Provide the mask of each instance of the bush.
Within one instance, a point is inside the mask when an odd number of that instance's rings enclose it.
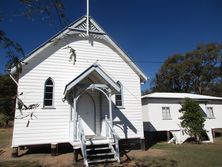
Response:
[[[2,113],[0,113],[0,127],[7,127],[8,126],[9,120],[10,118]]]

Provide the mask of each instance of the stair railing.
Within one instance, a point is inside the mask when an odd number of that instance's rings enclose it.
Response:
[[[120,162],[119,146],[119,142],[120,138],[113,127],[111,125],[110,121],[107,117],[107,115],[105,115],[106,129],[106,137],[109,138],[113,138],[115,146],[115,156],[118,162]]]
[[[86,139],[82,123],[81,117],[79,115],[78,117],[77,123],[78,131],[78,139],[80,140],[80,144],[83,158],[84,160],[84,164],[88,167],[87,155],[86,150]]]

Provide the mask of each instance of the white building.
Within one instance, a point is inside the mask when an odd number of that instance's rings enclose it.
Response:
[[[15,150],[21,146],[48,144],[71,143],[76,150],[81,147],[84,154],[84,147],[89,144],[89,141],[112,144],[116,143],[115,137],[119,136],[122,139],[144,139],[143,123],[142,118],[141,91],[140,84],[147,80],[146,76],[121,49],[92,18],[84,16],[54,36],[32,52],[23,60],[23,69],[18,81],[18,92],[23,94],[19,97],[28,108],[32,104],[40,105],[36,109],[26,110],[24,105],[21,115],[20,109],[16,109],[15,116],[12,146]],[[15,67],[10,73],[15,73]],[[118,154],[114,154],[117,160]],[[107,115],[108,124],[105,120]],[[86,138],[86,143],[83,139]]]
[[[144,128],[145,132],[152,134],[153,132],[153,138],[158,132],[160,135],[156,135],[156,137],[161,136],[165,131],[165,135],[168,140],[173,136],[177,143],[181,143],[185,141],[189,137],[183,130],[180,126],[180,121],[179,117],[183,116],[179,111],[183,102],[185,98],[189,98],[199,103],[202,110],[202,114],[205,119],[205,128],[207,132],[208,140],[213,143],[214,137],[214,133],[216,129],[222,128],[222,97],[215,97],[211,96],[201,95],[186,93],[153,93],[142,96],[142,104],[143,116]]]

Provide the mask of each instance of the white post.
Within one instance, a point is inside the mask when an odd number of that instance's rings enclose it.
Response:
[[[109,134],[109,129],[108,124],[107,126],[108,120],[107,115],[105,115],[105,120],[106,134],[107,139],[110,135],[109,136],[110,132]]]
[[[87,32],[87,36],[89,36],[89,0],[87,0],[87,14],[86,14],[87,16],[86,25],[87,23],[86,27],[87,25],[86,30]]]
[[[77,124],[77,119],[79,118],[77,118],[76,103],[76,97],[74,97],[73,102],[73,112],[72,117],[74,129],[74,140],[78,139],[77,138],[77,132],[78,134],[77,129],[78,125]]]
[[[111,95],[111,91],[109,88],[109,112],[110,124],[113,129],[113,124],[112,111],[112,106]]]

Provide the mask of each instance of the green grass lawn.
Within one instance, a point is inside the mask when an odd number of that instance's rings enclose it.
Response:
[[[183,144],[179,145],[163,143],[159,143],[153,146],[152,148],[164,150],[167,151],[165,152],[167,153],[160,157],[145,157],[141,160],[139,164],[143,164],[151,167],[162,166],[169,166],[190,167],[221,167],[222,165],[222,139],[216,139],[218,140],[214,143],[206,144]],[[152,165],[147,165],[152,163],[149,162],[153,162]]]

